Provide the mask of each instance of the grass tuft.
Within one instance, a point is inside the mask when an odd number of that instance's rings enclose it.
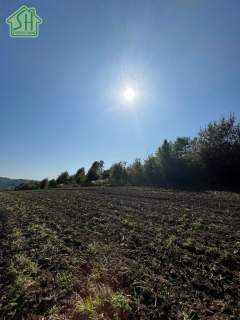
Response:
[[[72,288],[73,286],[73,276],[72,272],[68,271],[65,271],[57,273],[56,279],[57,283],[62,289],[66,289],[68,290]]]

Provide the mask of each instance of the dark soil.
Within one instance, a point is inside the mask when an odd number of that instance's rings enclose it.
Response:
[[[0,319],[165,319],[193,320],[198,319],[225,319],[240,320],[240,194],[217,192],[184,192],[167,190],[134,188],[100,188],[67,189],[40,191],[0,192]]]

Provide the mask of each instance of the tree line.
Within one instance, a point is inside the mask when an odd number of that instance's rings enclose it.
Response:
[[[179,137],[174,141],[165,140],[155,153],[148,156],[145,160],[137,159],[129,165],[125,162],[119,162],[114,164],[108,169],[104,169],[104,161],[95,161],[86,173],[84,168],[80,168],[73,176],[66,171],[62,173],[55,179],[50,180],[46,179],[40,182],[36,182],[31,185],[23,185],[19,187],[24,189],[56,187],[67,185],[77,185],[81,186],[100,185],[109,185],[122,186],[126,185],[139,186],[168,187],[180,187],[189,188],[193,187],[236,188],[240,186],[240,124],[233,113],[228,118],[222,117],[219,121],[211,122],[204,128],[201,129],[196,137],[192,138],[188,137]]]

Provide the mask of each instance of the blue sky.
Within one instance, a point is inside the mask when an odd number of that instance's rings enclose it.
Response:
[[[210,121],[234,111],[238,119],[240,115],[240,0],[150,0],[67,0],[39,0],[37,1],[0,1],[0,36],[1,48],[0,71],[0,145],[1,149],[0,166],[0,176],[40,179],[46,177],[54,177],[66,169],[71,173],[82,166],[89,167],[94,160],[104,160],[108,167],[115,161],[125,160],[130,162],[137,158],[144,158],[155,151],[165,138],[174,139],[178,136],[193,136]],[[35,8],[43,20],[38,39],[13,39],[9,37],[5,19],[23,4]],[[133,108],[128,108],[119,96],[127,84],[133,85],[139,95]]]

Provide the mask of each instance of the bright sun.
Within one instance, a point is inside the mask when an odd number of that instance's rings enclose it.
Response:
[[[133,88],[129,87],[127,87],[123,92],[123,97],[125,101],[130,103],[134,102],[134,101],[136,98],[136,92]]]

